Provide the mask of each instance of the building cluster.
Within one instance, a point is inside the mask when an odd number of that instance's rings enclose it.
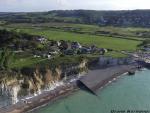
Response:
[[[50,59],[51,58],[56,55],[72,55],[81,54],[85,54],[100,53],[98,54],[102,55],[109,50],[105,49],[106,48],[99,48],[95,45],[89,46],[83,45],[76,41],[71,41],[59,40],[61,41],[47,40],[47,39],[42,37],[38,37],[37,40],[38,41],[42,44],[44,44],[42,45],[46,44],[46,48],[41,50],[36,50],[32,53],[34,53],[34,57],[46,57]]]

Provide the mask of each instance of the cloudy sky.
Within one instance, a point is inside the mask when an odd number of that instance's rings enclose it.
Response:
[[[66,9],[84,9],[101,10],[124,10],[141,9],[150,9],[150,0],[0,0],[0,12],[5,12],[9,11],[13,12],[20,11],[26,12],[33,11],[45,11],[61,9],[65,10]]]

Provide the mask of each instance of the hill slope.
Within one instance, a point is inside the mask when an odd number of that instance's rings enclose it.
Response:
[[[57,22],[76,23],[93,24],[97,24],[101,26],[111,26],[109,25],[116,26],[121,26],[126,27],[130,26],[139,27],[150,27],[150,19],[149,21],[150,15],[150,10],[141,10],[123,11],[103,11],[85,10],[56,10],[58,11],[41,12],[23,13],[0,13],[0,21],[14,22],[21,23],[25,22],[34,23],[53,22]]]

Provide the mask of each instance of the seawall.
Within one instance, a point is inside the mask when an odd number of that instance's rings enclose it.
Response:
[[[132,65],[122,65],[118,66],[111,67],[104,69],[100,69],[91,71],[88,73],[87,74],[87,75],[82,77],[82,78],[79,79],[79,82],[81,82],[81,84],[85,86],[89,91],[94,93],[95,95],[96,93],[96,91],[100,88],[107,84],[108,82],[113,80],[113,78],[116,78],[124,73],[132,71],[132,72],[136,71],[137,67],[138,66]]]

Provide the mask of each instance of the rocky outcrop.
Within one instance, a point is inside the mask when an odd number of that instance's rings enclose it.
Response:
[[[51,70],[50,69],[46,69],[46,73],[44,79],[45,84],[45,88],[48,89],[52,86],[50,85],[53,84],[54,78],[52,74],[53,74]]]
[[[18,97],[18,93],[20,89],[21,88],[19,82],[15,79],[13,79],[9,81],[2,81],[0,84],[0,91],[2,92],[0,92],[2,96],[7,96],[8,98],[9,100],[10,98],[10,103],[14,104],[18,102],[18,98],[16,97]]]
[[[45,89],[49,90],[55,88],[59,85],[60,85],[61,81],[62,80],[63,80],[64,75],[63,75],[64,73],[61,66],[55,67],[57,68],[52,69],[48,67],[46,67],[43,71],[39,68],[37,67],[36,69],[30,70],[25,71],[30,73],[27,76],[27,73],[17,73],[16,71],[15,76],[13,72],[8,73],[6,72],[1,75],[0,73],[0,94],[3,96],[7,96],[7,97],[10,101],[11,104],[14,104],[18,102],[18,97],[26,95],[34,94],[38,94],[41,93],[41,90]],[[75,65],[69,68],[68,73],[71,72],[78,71],[77,74],[78,77],[79,73],[84,71],[88,68],[86,68],[87,62],[86,60],[82,60],[80,64]]]

